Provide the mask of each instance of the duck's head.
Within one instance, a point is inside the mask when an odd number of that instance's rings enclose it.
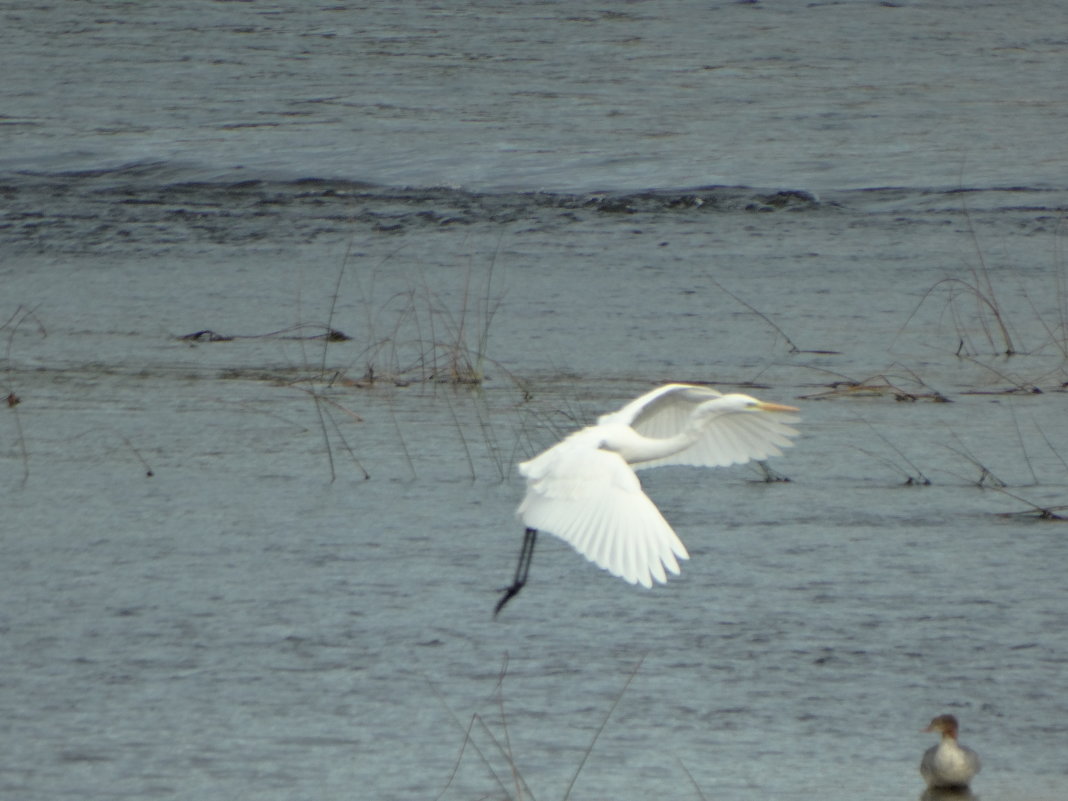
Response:
[[[942,714],[932,719],[929,725],[921,731],[928,732],[936,732],[956,739],[959,727],[956,717],[951,714]]]

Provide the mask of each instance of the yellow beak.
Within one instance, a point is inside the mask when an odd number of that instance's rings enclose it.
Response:
[[[799,408],[787,405],[768,402],[761,402],[758,406],[759,409],[763,411],[776,412],[800,412]]]

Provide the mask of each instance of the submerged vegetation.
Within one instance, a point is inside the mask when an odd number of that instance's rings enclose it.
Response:
[[[302,365],[294,370],[227,371],[228,378],[254,378],[300,389],[313,400],[332,482],[337,476],[335,451],[342,450],[365,479],[370,477],[340,423],[364,421],[343,396],[344,390],[421,385],[443,385],[479,390],[486,379],[491,328],[503,296],[493,286],[494,261],[481,273],[469,267],[459,288],[433,288],[425,273],[380,301],[376,292],[379,267],[363,275],[351,263],[351,254],[346,254],[335,281],[322,322],[304,321],[302,309],[297,323],[279,330],[248,334],[220,333],[209,327],[176,337],[192,345],[267,340],[299,343]],[[498,477],[505,477],[514,448],[505,453],[487,410],[475,405],[481,437],[495,462]],[[341,330],[336,324],[338,309],[350,282],[356,284],[359,297],[356,334]],[[446,399],[472,480],[477,475],[469,437],[451,400]],[[394,428],[412,476],[417,473],[402,431],[394,417]],[[512,378],[521,395],[526,394],[519,380]]]
[[[490,330],[502,299],[493,286],[493,264],[479,277],[472,268],[466,271],[459,292],[432,288],[425,275],[381,301],[376,296],[374,274],[361,281],[358,321],[363,330],[356,335],[340,329],[334,324],[348,268],[349,256],[339,270],[324,322],[302,321],[282,329],[261,333],[220,333],[209,327],[176,337],[192,344],[264,340],[295,341],[303,344],[322,343],[318,355],[302,350],[308,380],[364,388],[383,382],[395,384],[430,383],[477,386],[485,380],[485,368],[489,360]],[[331,344],[354,344],[359,350],[336,361],[329,358]]]

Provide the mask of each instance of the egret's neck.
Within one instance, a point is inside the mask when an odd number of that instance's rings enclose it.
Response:
[[[600,448],[618,453],[629,465],[671,456],[692,445],[698,437],[698,429],[694,426],[688,426],[676,435],[665,438],[651,438],[638,433],[628,426],[621,425],[601,426],[602,439]]]

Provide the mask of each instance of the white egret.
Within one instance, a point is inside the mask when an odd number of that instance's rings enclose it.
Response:
[[[939,744],[926,750],[921,761],[920,771],[929,788],[966,788],[973,777],[980,769],[980,760],[975,751],[958,743],[958,722],[954,715],[944,714],[934,718],[922,732],[940,732],[941,738]]]
[[[654,580],[663,584],[667,579],[665,570],[678,575],[678,559],[688,559],[686,548],[643,490],[634,470],[666,465],[725,466],[780,455],[797,431],[788,425],[797,418],[767,413],[791,413],[799,411],[796,407],[764,402],[743,394],[724,394],[703,385],[668,384],[642,395],[615,412],[600,416],[596,425],[577,431],[518,467],[527,481],[527,492],[516,512],[526,528],[513,583],[504,592],[494,611],[495,616],[525,585],[538,531],[546,531],[568,542],[583,556],[614,575],[649,588]]]

